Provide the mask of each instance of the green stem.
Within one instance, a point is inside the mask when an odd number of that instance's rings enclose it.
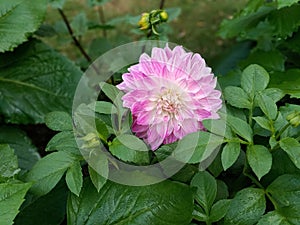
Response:
[[[276,132],[274,126],[274,121],[272,120],[270,120],[270,122],[272,137],[274,134],[274,137]]]
[[[97,9],[99,15],[100,21],[100,22],[103,26],[106,22],[106,19],[105,18],[103,6],[98,6]],[[106,29],[102,29],[104,39],[105,38],[107,38],[107,34]]]
[[[271,153],[275,151],[280,148],[280,145],[277,143],[273,148],[269,150]]]
[[[264,190],[264,188],[259,182],[252,174],[248,173],[248,169],[250,168],[248,162],[246,158],[245,161],[245,165],[243,169],[243,174],[249,178],[255,185]]]
[[[283,133],[291,124],[289,123],[285,125],[279,132],[275,137],[276,141]]]
[[[252,106],[249,110],[249,115],[248,122],[249,120],[249,125],[252,126],[252,120],[253,112],[253,108]]]
[[[101,141],[105,144],[108,145],[108,143],[106,139],[103,135],[98,132],[98,136]]]
[[[267,192],[265,192],[266,195],[273,205],[276,211],[278,208],[278,207],[277,203],[273,197]]]
[[[250,143],[246,141],[244,141],[238,138],[234,139],[225,139],[224,142],[230,143],[228,142],[233,143],[238,143],[242,144],[249,145]]]
[[[245,176],[246,176],[255,184],[260,188],[264,189],[264,188],[254,176],[245,171],[243,172]]]

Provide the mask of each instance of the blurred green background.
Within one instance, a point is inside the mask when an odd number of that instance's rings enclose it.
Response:
[[[247,0],[166,0],[163,8],[170,8],[177,7],[181,9],[180,15],[174,20],[170,22],[171,32],[168,36],[170,41],[182,45],[194,52],[200,53],[206,60],[209,66],[234,43],[229,40],[224,41],[216,35],[220,24],[223,19],[232,17],[233,14],[245,6]],[[160,0],[110,0],[101,7],[88,7],[88,0],[67,0],[64,7],[64,11],[76,31],[76,26],[84,21],[82,19],[97,21],[101,24],[116,18],[130,16],[136,16],[140,15],[144,12],[148,12],[154,9],[158,9],[160,4]],[[115,46],[136,40],[139,40],[140,36],[133,32],[134,30],[138,31],[138,25],[130,24],[122,22],[116,25],[116,29],[109,29],[105,31],[98,29],[87,30],[85,35],[79,36],[80,41],[82,45],[93,58]],[[59,34],[45,40],[49,44],[70,58],[80,63],[83,59],[78,50],[74,48],[72,41],[62,20],[57,10],[49,7],[46,19],[46,24],[52,25]],[[83,29],[79,27],[77,30]]]

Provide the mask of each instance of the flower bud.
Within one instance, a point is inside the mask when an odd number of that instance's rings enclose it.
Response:
[[[293,127],[296,127],[300,125],[300,111],[295,111],[291,113],[286,117],[286,118]]]
[[[81,147],[84,148],[89,148],[98,147],[99,145],[99,141],[97,135],[93,133],[88,133],[87,135],[79,139],[83,142]]]
[[[139,24],[141,30],[148,30],[146,29],[150,28],[151,25],[149,21],[149,13],[143,13],[138,23],[138,26]]]
[[[168,13],[164,10],[162,10],[159,14],[161,22],[166,22],[168,19]]]

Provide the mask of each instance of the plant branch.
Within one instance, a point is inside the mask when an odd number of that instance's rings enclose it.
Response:
[[[252,126],[252,122],[253,110],[253,106],[251,106],[251,108],[249,110],[249,116],[248,120],[250,121],[248,121],[250,126]]]
[[[279,208],[276,201],[275,200],[267,191],[265,193],[266,195],[273,205],[276,211],[278,208]]]
[[[92,59],[91,58],[86,52],[83,48],[79,41],[74,34],[74,33],[66,16],[63,11],[64,10],[59,9],[58,10],[60,14],[63,19],[63,20],[67,27],[68,31],[74,42],[75,46],[79,49],[82,54],[86,59],[88,62],[92,63]]]
[[[279,132],[275,137],[276,141],[283,133],[291,124],[289,123],[287,123]]]
[[[163,9],[165,1],[166,0],[161,0],[159,9]]]
[[[104,25],[106,22],[104,12],[103,6],[99,6],[97,7],[97,11],[98,11],[101,24]],[[107,35],[106,29],[102,29],[103,35],[106,39]]]
[[[224,142],[230,143],[228,142],[233,143],[238,143],[242,144],[249,145],[250,143],[246,141],[244,141],[238,138],[230,139],[226,139],[228,138],[224,139]],[[217,135],[216,133],[215,135]]]
[[[264,187],[260,183],[254,176],[249,173],[248,172],[249,166],[248,161],[249,160],[245,159],[245,164],[243,170],[243,174],[246,176],[255,184],[260,188],[264,190]]]

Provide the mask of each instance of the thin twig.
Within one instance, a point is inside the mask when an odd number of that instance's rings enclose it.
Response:
[[[166,0],[161,0],[159,9],[163,9],[165,1]]]
[[[76,47],[77,47],[88,62],[91,63],[92,66],[96,73],[99,74],[98,68],[93,64],[92,65],[93,61],[92,58],[89,56],[83,48],[79,41],[74,34],[74,33],[68,20],[66,16],[63,11],[64,10],[59,9],[58,10],[60,14],[63,19],[63,20],[67,27],[69,33],[73,40]]]
[[[68,31],[74,42],[74,43],[76,46],[80,51],[86,59],[88,62],[92,63],[92,59],[90,57],[85,51],[78,40],[74,34],[74,33],[66,16],[62,10],[60,9],[58,9],[58,10],[64,21],[67,27]]]
[[[101,24],[104,25],[106,22],[104,13],[103,6],[99,6],[97,7],[97,11],[98,11]],[[103,35],[106,39],[107,36],[107,33],[105,27],[103,30],[102,28]]]

